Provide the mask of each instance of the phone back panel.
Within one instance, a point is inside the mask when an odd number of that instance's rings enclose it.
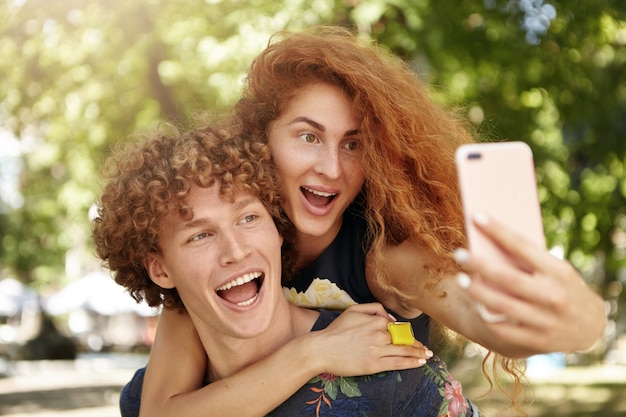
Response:
[[[522,142],[497,142],[463,145],[457,149],[456,158],[461,196],[464,209],[466,232],[471,253],[487,255],[495,259],[507,257],[476,229],[471,220],[476,212],[483,212],[505,224],[538,245],[545,247],[545,242],[532,152],[529,146]]]

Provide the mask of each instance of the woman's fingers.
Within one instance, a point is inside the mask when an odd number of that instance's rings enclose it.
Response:
[[[464,281],[462,286],[476,303],[475,307],[480,317],[487,323],[498,323],[506,321],[513,323],[530,325],[541,329],[550,321],[550,317],[553,313],[549,308],[549,296],[544,295],[548,290],[546,286],[536,287],[529,285],[520,285],[516,288],[503,289],[494,287],[478,277],[471,278],[461,272],[459,281]],[[518,287],[526,287],[521,289]]]
[[[542,292],[540,287],[547,283],[538,281],[539,276],[520,269],[517,266],[499,261],[494,262],[490,260],[476,256],[470,256],[468,252],[460,249],[457,253],[457,258],[462,268],[470,274],[466,276],[461,275],[457,278],[460,285],[468,290],[472,296],[482,301],[478,289],[483,287],[470,285],[477,281],[483,284],[510,296],[523,299],[532,300],[541,303],[543,298],[547,296],[546,293]]]
[[[474,217],[473,221],[480,232],[482,233],[511,258],[514,263],[532,271],[547,272],[549,274],[552,268],[558,267],[560,261],[549,253],[545,248],[545,244],[540,244],[532,241],[527,237],[508,227],[483,213],[480,213]]]
[[[520,346],[536,348],[537,352],[558,351],[568,351],[588,348],[602,333],[606,320],[601,297],[588,287],[576,269],[570,264],[553,256],[543,247],[533,242],[494,220],[478,219],[477,228],[510,258],[510,262],[490,259],[478,253],[471,254],[462,248],[455,253],[456,260],[467,274],[460,274],[457,278],[459,284],[476,304],[478,314],[491,332],[509,343],[519,340]],[[533,337],[524,342],[523,337]],[[495,320],[494,316],[505,321]]]
[[[368,315],[372,315],[386,318],[389,321],[395,321],[396,319],[387,312],[384,307],[381,303],[373,302],[375,303],[371,303],[355,304],[348,307],[344,312],[350,312],[363,314]]]
[[[332,352],[332,357],[329,361],[329,372],[344,376],[362,374],[399,369],[408,369],[423,365],[433,354],[430,350],[417,341],[411,345],[396,346],[391,343],[391,336],[386,328],[391,319],[379,303],[353,305],[345,311],[326,328],[318,333],[319,337],[317,343],[320,352]]]

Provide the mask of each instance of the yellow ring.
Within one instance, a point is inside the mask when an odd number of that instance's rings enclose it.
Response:
[[[413,330],[411,324],[408,322],[389,322],[387,327],[390,334],[391,334],[392,344],[397,345],[412,345],[415,341]]]

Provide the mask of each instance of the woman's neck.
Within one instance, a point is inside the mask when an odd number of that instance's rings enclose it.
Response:
[[[296,243],[298,250],[298,258],[296,266],[298,270],[308,266],[321,256],[324,251],[330,246],[339,233],[342,223],[341,221],[326,233],[322,235],[314,235],[297,232],[296,235]]]

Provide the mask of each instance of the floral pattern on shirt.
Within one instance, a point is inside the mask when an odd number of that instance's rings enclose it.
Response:
[[[349,417],[364,417],[369,415],[372,408],[372,399],[363,397],[358,385],[357,378],[347,377],[342,377],[326,373],[318,376],[309,381],[309,384],[314,384],[315,386],[309,388],[312,394],[312,399],[306,402],[307,406],[314,407],[315,416],[319,417],[331,415],[339,415]],[[368,382],[375,378],[384,378],[388,373],[383,372],[373,375],[359,377],[358,379],[364,382]],[[401,375],[397,374],[398,380],[401,381]]]
[[[310,390],[318,396],[305,404],[315,405],[315,413],[316,417],[320,417],[320,412],[323,406],[325,406],[332,410],[332,401],[336,400],[338,392],[340,392],[348,398],[356,397],[360,397],[361,395],[358,385],[353,378],[345,377],[339,377],[332,374],[325,373],[313,378],[309,383],[313,384],[320,383],[322,387],[311,387]]]
[[[437,371],[427,366],[424,371],[439,385],[439,391],[444,400],[441,405],[438,417],[465,417],[468,409],[468,404],[463,394],[461,383],[453,378],[447,371],[445,364],[437,359],[438,364]]]
[[[331,374],[322,374],[309,381],[308,389],[311,393],[311,399],[307,401],[305,408],[311,408],[311,416],[321,417],[329,414],[347,416],[369,416],[370,404],[371,399],[363,398],[356,378],[335,376]],[[439,393],[442,399],[438,417],[465,417],[468,410],[468,404],[463,394],[461,384],[449,374],[444,363],[436,358],[432,358],[430,366],[424,366],[425,373],[439,388]],[[374,378],[382,378],[387,376],[390,372],[384,372],[369,376],[360,377],[360,381],[369,382]],[[402,383],[401,373],[396,373],[398,383]],[[342,410],[335,409],[338,405]]]
[[[480,417],[480,412],[471,406],[470,401],[463,397],[461,385],[449,375],[445,363],[434,356],[422,367],[405,370],[383,372],[378,374],[349,377],[341,377],[330,374],[321,374],[310,380],[289,398],[270,413],[267,417],[414,417]],[[316,331],[325,328],[336,318],[339,313],[322,309],[318,320],[311,330]]]

